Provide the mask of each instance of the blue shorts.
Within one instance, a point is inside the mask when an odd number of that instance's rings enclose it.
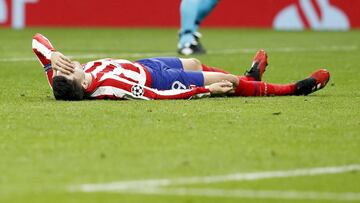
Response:
[[[179,58],[163,57],[161,58],[151,58],[143,59],[135,61],[145,66],[148,70],[152,78],[152,83],[151,87],[160,90],[183,89],[188,89],[192,85],[199,86],[204,86],[204,77],[201,71],[185,71]]]

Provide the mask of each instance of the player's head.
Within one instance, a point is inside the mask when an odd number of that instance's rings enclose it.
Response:
[[[75,67],[74,72],[68,75],[58,72],[54,78],[53,76],[53,85],[52,83],[53,91],[54,95],[57,100],[68,100],[72,101],[77,100],[82,100],[84,97],[84,91],[87,86],[87,84],[85,80],[85,73],[81,66],[78,62],[72,62]]]

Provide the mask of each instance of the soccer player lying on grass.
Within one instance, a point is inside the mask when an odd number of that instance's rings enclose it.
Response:
[[[153,58],[143,59],[133,62],[121,59],[103,59],[86,63],[82,65],[76,61],[71,61],[70,59],[54,49],[49,40],[40,34],[35,34],[32,45],[34,51],[45,70],[50,85],[57,100],[107,99],[181,99],[200,98],[205,96],[218,95],[241,96],[272,96],[295,95],[306,95],[325,87],[330,77],[329,72],[323,69],[318,70],[303,80],[293,83],[285,84],[281,85],[262,82],[261,79],[267,65],[267,56],[264,50],[258,51],[254,58],[251,68],[245,75],[241,76],[230,74],[223,70],[205,65],[196,59],[170,58]]]

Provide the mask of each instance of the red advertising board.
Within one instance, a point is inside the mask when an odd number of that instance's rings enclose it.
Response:
[[[179,17],[179,12],[180,0],[152,0],[150,1],[138,0],[35,0],[0,0],[0,26],[10,27],[39,26],[61,26],[112,27],[178,27],[180,22]],[[360,0],[221,0],[215,9],[204,22],[203,26],[222,27],[249,27],[266,28],[287,29],[304,29],[308,28],[317,29],[339,29],[343,30],[360,27],[360,12],[357,11],[360,6]]]

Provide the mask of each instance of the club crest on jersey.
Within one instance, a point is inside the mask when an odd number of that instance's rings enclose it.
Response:
[[[140,97],[144,95],[144,88],[141,86],[137,84],[135,85],[133,85],[131,89],[132,94],[137,97]]]

